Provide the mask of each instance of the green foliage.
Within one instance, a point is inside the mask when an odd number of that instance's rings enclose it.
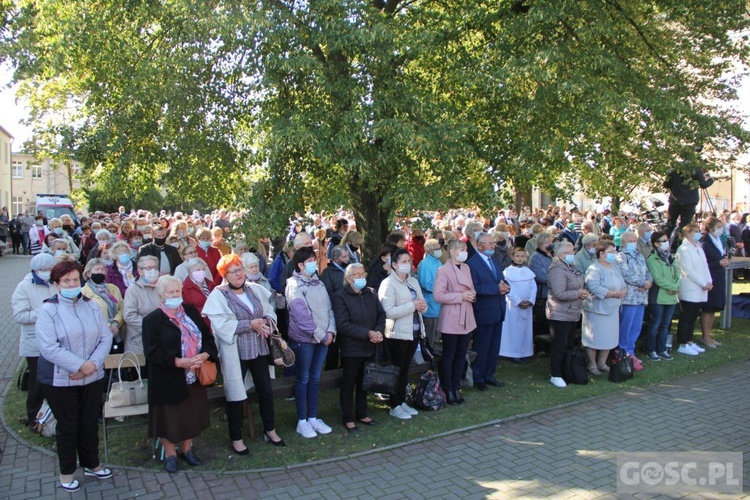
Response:
[[[85,164],[86,181],[107,199],[138,199],[143,192],[162,191],[166,201],[181,206],[233,206],[248,210],[244,231],[254,235],[279,234],[293,212],[352,206],[370,256],[382,240],[395,213],[463,205],[489,208],[515,189],[537,186],[556,196],[568,196],[579,187],[589,195],[625,197],[636,185],[656,185],[677,160],[696,160],[692,146],[698,142],[730,163],[745,150],[746,132],[740,127],[738,112],[716,104],[735,95],[724,76],[734,63],[746,60],[748,44],[735,35],[749,26],[744,0],[630,0],[457,1],[345,0],[230,2],[177,0],[172,2],[23,0],[7,11],[0,56],[16,65],[16,77],[30,101],[36,131],[34,148],[71,156]]]

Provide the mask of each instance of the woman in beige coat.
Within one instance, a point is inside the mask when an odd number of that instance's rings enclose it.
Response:
[[[405,391],[410,364],[419,343],[425,332],[421,314],[427,309],[427,303],[424,299],[418,281],[410,275],[412,268],[411,256],[407,250],[400,248],[391,253],[391,273],[380,285],[378,295],[386,315],[386,326],[385,331],[386,345],[391,363],[400,369],[397,391],[391,397],[390,402],[391,408],[390,415],[400,419],[409,419],[419,413],[405,403]]]

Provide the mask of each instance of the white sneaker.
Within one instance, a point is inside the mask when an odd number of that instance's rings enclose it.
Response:
[[[695,343],[691,343],[693,344],[688,344],[691,348],[699,353],[701,353],[705,352],[705,349]]]
[[[327,425],[320,419],[308,419],[308,422],[314,431],[320,434],[328,434],[332,432],[332,428]]]
[[[410,419],[412,418],[410,414],[405,411],[401,405],[390,410],[389,414],[394,417],[397,418],[405,420]]]
[[[407,413],[412,416],[416,416],[418,415],[418,411],[413,408],[409,406],[404,402],[403,404],[402,402],[401,408]]]
[[[305,438],[314,438],[318,436],[312,425],[307,421],[298,421],[296,432]]]
[[[563,388],[567,386],[567,385],[563,379],[564,378],[558,377],[550,377],[550,382],[555,386],[559,388]]]
[[[677,351],[678,353],[687,355],[692,356],[696,356],[700,354],[695,350],[688,344],[684,344],[686,345],[680,345],[680,346]]]

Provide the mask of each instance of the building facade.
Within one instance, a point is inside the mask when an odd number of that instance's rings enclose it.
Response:
[[[12,199],[13,213],[28,212],[34,213],[37,194],[60,194],[69,196],[72,190],[78,189],[80,185],[77,179],[81,171],[81,164],[72,161],[70,165],[56,163],[51,159],[39,160],[32,155],[20,153],[13,153],[11,169],[12,189]]]
[[[11,205],[12,201],[11,161],[11,145],[14,137],[0,125],[0,207],[6,207],[10,216],[14,215]]]

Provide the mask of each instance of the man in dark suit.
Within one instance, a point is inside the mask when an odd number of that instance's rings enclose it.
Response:
[[[148,255],[157,257],[159,260],[159,265],[160,275],[174,275],[175,270],[182,262],[179,252],[176,248],[166,244],[166,229],[160,226],[154,225],[153,230],[154,238],[152,242],[144,245],[140,248],[139,255],[141,256]]]
[[[478,354],[472,366],[474,385],[480,391],[487,390],[488,385],[503,387],[503,383],[495,379],[502,327],[506,309],[505,296],[511,288],[502,280],[503,272],[502,264],[494,258],[495,242],[492,236],[482,231],[477,238],[477,253],[467,261],[471,274],[477,297],[473,305],[477,326],[473,338],[473,350]]]

